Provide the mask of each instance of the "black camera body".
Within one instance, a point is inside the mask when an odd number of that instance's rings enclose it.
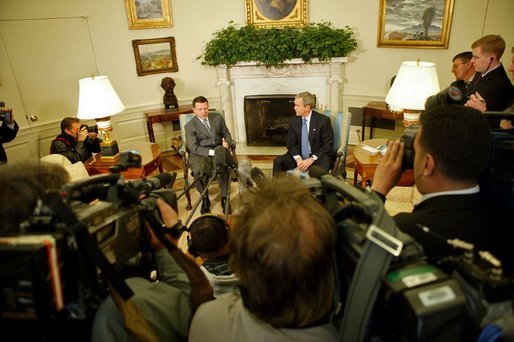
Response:
[[[0,237],[0,319],[42,321],[46,321],[56,318],[78,320],[91,319],[99,305],[109,293],[109,286],[95,261],[91,260],[83,245],[79,243],[77,227],[69,227],[57,213],[47,207],[43,200],[39,215],[35,215],[28,221],[23,233],[16,236]],[[145,226],[149,216],[159,217],[159,213],[155,205],[155,198],[162,198],[176,210],[177,206],[175,193],[169,189],[159,189],[146,192],[147,198],[140,201],[141,190],[129,182],[125,183],[119,174],[93,176],[86,180],[68,184],[60,191],[63,203],[68,206],[102,253],[115,270],[122,274],[124,269],[140,270],[146,259],[145,254],[150,251],[149,236]]]
[[[89,126],[85,124],[82,124],[80,128],[82,128],[80,129],[86,128],[87,132],[90,133],[99,133],[98,126],[98,125]]]
[[[5,104],[4,102],[0,102],[0,122],[5,122],[10,123],[13,121],[12,118],[12,109],[5,109]]]
[[[414,143],[419,127],[418,125],[412,125],[405,128],[403,135],[402,134],[401,140],[404,144],[404,153],[402,163],[402,170],[413,169],[414,165],[415,152],[414,151]]]
[[[514,320],[513,308],[514,277],[504,277],[493,255],[463,248],[460,255],[434,260],[427,260],[420,245],[408,235],[399,230],[391,217],[386,213],[381,199],[370,190],[365,190],[351,186],[333,176],[326,175],[317,180],[312,178],[305,181],[305,185],[333,216],[337,231],[337,240],[334,254],[339,286],[335,301],[340,303],[334,313],[334,325],[340,329],[339,341],[420,341],[473,340],[490,324],[501,324]],[[369,288],[369,295],[364,295],[363,288]],[[504,331],[508,330],[509,322],[503,324]]]

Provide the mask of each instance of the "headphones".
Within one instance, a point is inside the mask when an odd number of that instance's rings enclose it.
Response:
[[[200,231],[213,230],[218,227],[223,226],[223,246],[229,241],[230,237],[230,227],[226,221],[222,218],[218,216],[211,214],[206,214],[199,217],[193,221],[188,230],[187,242],[189,254],[196,258],[199,254],[193,243],[192,235]],[[221,247],[222,246],[216,246],[210,250],[206,250],[201,252],[207,253],[212,252]],[[213,233],[219,233],[217,231]]]

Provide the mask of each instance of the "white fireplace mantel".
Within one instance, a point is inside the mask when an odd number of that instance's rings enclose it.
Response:
[[[272,67],[268,68],[253,62],[242,62],[230,67],[223,65],[217,66],[217,83],[220,93],[222,110],[224,110],[226,123],[235,140],[239,142],[246,142],[246,130],[244,120],[244,96],[251,95],[295,94],[305,91],[309,91],[317,96],[317,108],[330,110],[335,112],[341,110],[339,99],[342,98],[343,90],[344,65],[349,60],[345,57],[338,57],[326,62],[320,62],[315,60],[311,63],[304,63],[300,58],[287,61],[285,66],[280,68]]]

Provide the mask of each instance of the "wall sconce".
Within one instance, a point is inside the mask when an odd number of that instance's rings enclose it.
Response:
[[[403,123],[405,127],[419,123],[420,112],[425,109],[425,102],[428,97],[439,92],[439,84],[435,64],[430,62],[423,62],[418,59],[418,61],[408,61],[402,62],[401,66],[397,74],[393,84],[387,95],[385,102],[392,108],[398,108],[403,109],[404,115]]]
[[[116,161],[119,157],[119,148],[117,142],[111,139],[109,135],[112,130],[111,117],[123,111],[125,107],[116,93],[107,76],[93,76],[79,80],[79,97],[77,118],[82,119],[95,119],[100,133],[104,134],[105,140],[100,144],[101,150],[101,160]]]

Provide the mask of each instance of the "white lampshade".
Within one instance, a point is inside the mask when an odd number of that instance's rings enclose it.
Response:
[[[80,119],[95,119],[109,117],[117,114],[126,109],[112,86],[107,76],[95,76],[79,80],[79,97],[77,117]]]
[[[425,102],[428,97],[439,92],[439,84],[435,64],[430,62],[406,61],[402,63],[391,88],[386,97],[385,101],[389,106],[394,107],[411,110],[425,110]]]

